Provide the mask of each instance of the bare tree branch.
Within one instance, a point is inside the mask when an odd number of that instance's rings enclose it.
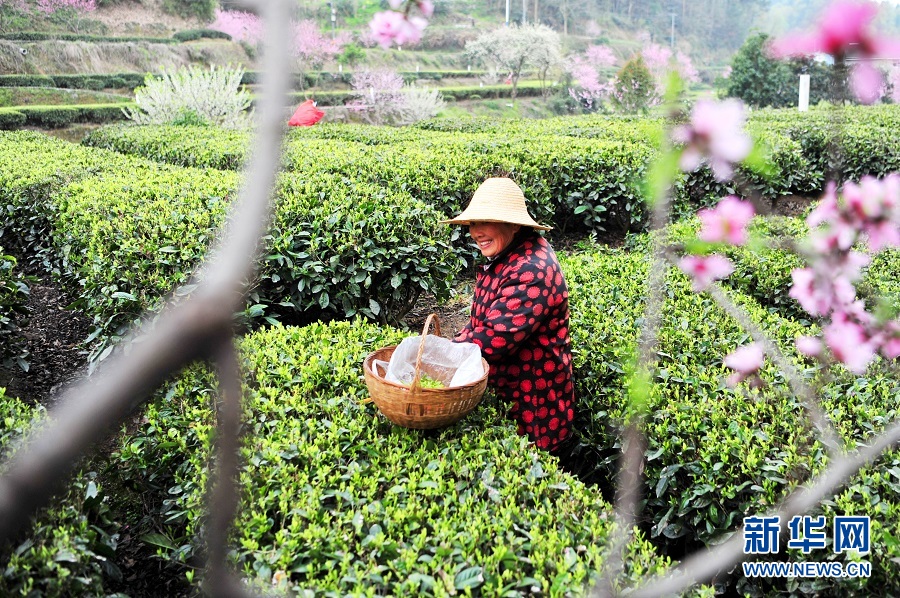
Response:
[[[239,501],[239,478],[242,381],[238,351],[232,339],[226,339],[220,344],[215,359],[218,371],[220,400],[218,404],[217,465],[215,476],[210,478],[210,489],[208,502],[207,563],[207,585],[212,596],[242,596],[239,585],[227,567],[227,552],[228,532],[236,513]]]
[[[643,405],[639,411],[627,414],[631,419],[626,426],[621,463],[618,479],[615,512],[617,525],[614,529],[600,578],[594,588],[592,595],[605,598],[616,595],[615,582],[621,575],[624,563],[624,553],[637,516],[637,506],[640,501],[640,492],[646,441],[643,431],[644,409]],[[659,328],[664,298],[664,290],[667,267],[665,254],[666,248],[666,227],[669,215],[669,189],[655,203],[651,217],[651,229],[653,233],[653,245],[648,283],[644,322],[638,343],[638,362],[633,376],[645,376],[652,381],[651,372],[655,364]]]

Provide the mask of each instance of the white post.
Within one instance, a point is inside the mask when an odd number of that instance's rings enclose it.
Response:
[[[810,78],[810,74],[801,74],[799,84],[799,98],[798,111],[807,111],[809,107],[809,98]]]
[[[342,74],[342,65],[340,62],[338,65],[338,69]]]
[[[510,13],[510,0],[506,0],[506,5],[505,26],[509,26]]]

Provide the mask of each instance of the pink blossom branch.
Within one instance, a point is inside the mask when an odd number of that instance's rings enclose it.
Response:
[[[820,431],[823,436],[821,440],[831,455],[838,453],[842,444],[840,438],[831,421],[825,413],[811,387],[805,383],[793,363],[785,357],[780,349],[751,318],[726,295],[718,284],[712,282],[705,289],[721,308],[750,333],[754,341],[762,345],[764,351],[782,371],[792,391],[806,408],[811,421]],[[677,261],[674,255],[669,252],[668,257],[670,262],[677,265]]]
[[[600,578],[594,588],[593,595],[601,597],[616,596],[615,581],[620,578],[624,565],[624,553],[635,523],[641,495],[641,484],[646,442],[643,427],[646,406],[641,405],[627,426],[624,434],[622,459],[618,478],[615,508],[616,524],[609,544]],[[634,376],[645,376],[647,380],[653,378],[648,374],[655,366],[657,358],[656,352],[663,304],[666,272],[666,228],[669,216],[671,187],[668,187],[655,201],[650,221],[653,242],[645,308],[644,322],[638,342],[638,362]]]

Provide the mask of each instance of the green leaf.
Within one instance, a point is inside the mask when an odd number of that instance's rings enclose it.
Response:
[[[468,588],[474,588],[479,586],[484,582],[483,569],[479,566],[473,566],[459,572],[454,579],[454,583],[455,589],[460,590]]]
[[[149,544],[170,550],[176,550],[177,547],[174,544],[167,536],[157,533],[148,533],[140,537],[140,540]]]

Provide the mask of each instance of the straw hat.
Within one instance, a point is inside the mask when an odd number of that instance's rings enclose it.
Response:
[[[524,194],[518,185],[510,179],[497,177],[485,180],[475,192],[467,208],[455,218],[441,221],[442,223],[467,225],[477,221],[488,222],[500,222],[516,224],[540,230],[551,230],[552,227],[542,226],[532,219],[526,207]]]

